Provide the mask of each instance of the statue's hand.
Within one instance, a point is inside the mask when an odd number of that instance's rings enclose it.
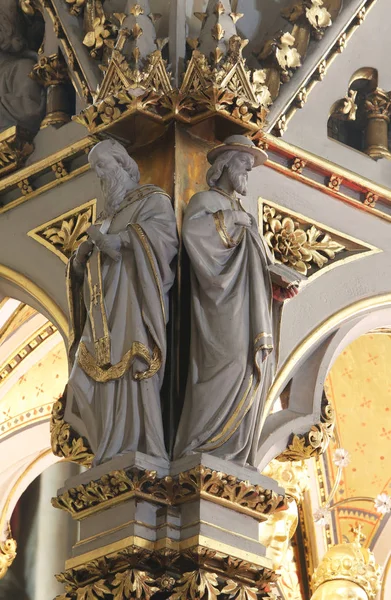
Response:
[[[287,288],[283,288],[275,284],[273,284],[273,299],[280,302],[284,302],[284,301],[292,298],[297,295],[299,291],[299,287],[297,286],[291,286]]]
[[[84,266],[87,260],[93,249],[93,242],[89,239],[87,239],[80,244],[76,252],[75,259],[79,264]]]
[[[249,228],[252,226],[252,217],[247,212],[241,211],[234,211],[234,221],[236,225],[243,226]]]
[[[94,242],[99,249],[100,250],[114,260],[117,261],[120,259],[121,255],[119,251],[121,247],[122,243],[120,236],[117,234],[100,234],[98,238]]]

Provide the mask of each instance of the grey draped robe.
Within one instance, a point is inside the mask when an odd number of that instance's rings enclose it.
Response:
[[[190,258],[192,294],[190,364],[184,406],[177,435],[174,454],[176,458],[197,451],[207,452],[238,463],[254,465],[260,434],[260,426],[265,396],[270,386],[274,370],[272,285],[268,269],[273,260],[259,234],[255,218],[250,229],[236,225],[233,210],[241,210],[241,205],[216,191],[211,190],[194,195],[185,213],[183,228],[183,240]],[[262,363],[261,349],[266,351],[267,359]]]
[[[168,313],[168,293],[174,281],[173,260],[177,252],[177,237],[175,216],[168,196],[161,189],[148,185],[130,192],[111,222],[108,233],[119,233],[123,243],[120,260],[116,262],[95,247],[88,261],[83,280],[75,271],[72,257],[69,263],[68,290],[74,337],[71,341],[70,354],[72,366],[67,389],[65,420],[81,435],[86,437],[98,463],[132,450],[167,458],[164,442],[160,396],[166,353],[166,325]]]
[[[38,130],[45,113],[46,96],[44,90],[36,81],[32,80],[29,76],[38,59],[35,53],[26,51],[23,55],[15,55],[0,51],[0,131],[8,128],[14,125],[19,125],[28,130],[34,132]]]

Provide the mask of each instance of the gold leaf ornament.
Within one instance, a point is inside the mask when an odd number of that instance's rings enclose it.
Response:
[[[201,570],[185,573],[181,579],[180,579],[175,592],[170,596],[169,600],[191,600],[215,600],[220,594],[218,587],[218,582],[216,574]]]
[[[83,40],[83,44],[88,47],[92,49],[91,52],[95,52],[103,47],[106,39],[110,36],[110,32],[107,28],[106,22],[106,18],[103,16],[99,17],[96,17],[93,22],[93,30],[87,33]]]
[[[292,218],[278,214],[274,208],[269,206],[264,207],[263,217],[265,225],[264,230],[264,238],[276,259],[282,263],[288,265],[305,276],[314,264],[320,269],[326,265],[329,261],[334,259],[337,253],[345,250],[345,247],[331,238],[329,234],[321,231],[313,225],[306,230],[302,229],[299,223],[295,222]]]
[[[230,594],[229,599],[232,600],[258,600],[258,592],[257,588],[250,587],[245,585],[241,583],[238,583],[232,580],[228,580],[226,586],[222,590],[222,594]]]
[[[108,587],[103,579],[80,588],[76,592],[75,600],[95,600],[104,599],[106,594],[110,594],[111,591]]]
[[[112,592],[114,600],[126,600],[129,598],[135,598],[139,600],[149,600],[154,593],[159,592],[159,588],[153,586],[154,582],[146,572],[133,569],[121,573],[117,573],[112,583]]]
[[[307,8],[306,9],[306,16],[308,21],[312,26],[315,30],[319,30],[324,29],[328,27],[332,24],[331,16],[327,9],[323,4],[323,0],[312,0],[312,6]]]
[[[297,68],[301,66],[300,54],[294,46],[295,42],[295,38],[288,32],[281,36],[280,41],[276,49],[276,57],[278,62],[280,66],[283,70],[293,69]]]

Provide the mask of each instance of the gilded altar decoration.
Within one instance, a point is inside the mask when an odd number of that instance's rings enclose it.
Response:
[[[6,540],[2,542],[0,540],[0,580],[4,578],[9,568],[12,564],[16,556],[17,552],[17,545],[16,541],[12,537],[10,527],[8,527],[8,536]]]
[[[217,114],[242,124],[247,129],[257,130],[264,125],[265,118],[272,100],[266,81],[266,73],[263,69],[251,70],[247,67],[242,52],[248,41],[241,38],[237,33],[235,24],[237,20],[232,13],[228,15],[229,10],[219,3],[211,1],[208,6],[206,16],[203,22],[199,40],[199,47],[193,51],[185,73],[182,85],[177,96],[173,99],[176,106],[175,111],[179,119],[188,123],[196,122]],[[215,19],[226,13],[225,29]]]
[[[136,469],[114,471],[100,479],[70,490],[52,500],[53,506],[68,511],[74,518],[100,510],[114,499],[123,501],[129,498],[149,498],[153,501],[163,505],[175,506],[201,498],[207,499],[211,502],[230,508],[235,511],[250,515],[260,521],[265,520],[267,515],[282,509],[285,505],[285,497],[271,490],[266,490],[262,486],[239,480],[237,477],[225,474],[200,465],[175,477],[168,476],[163,478],[158,478],[156,471],[152,471]]]
[[[32,137],[31,133],[19,127],[14,126],[0,133],[0,177],[1,177],[21,167],[29,155],[33,152],[34,148],[32,141]]]
[[[72,600],[104,598],[109,593],[114,600],[124,600],[133,597],[143,600],[150,600],[156,592],[163,591],[170,593],[169,600],[214,600],[222,594],[228,600],[263,600],[272,599],[271,586],[277,579],[270,569],[260,568],[242,560],[235,560],[221,552],[197,546],[188,551],[177,553],[164,550],[155,550],[134,545],[119,552],[110,552],[104,556],[70,569],[56,576],[57,580],[64,584],[66,593],[56,600]]]
[[[355,599],[363,599],[362,589],[366,594],[368,600],[374,600],[380,588],[382,569],[376,562],[374,554],[368,549],[361,545],[363,538],[360,527],[356,527],[353,531],[355,535],[354,541],[336,545],[329,548],[313,575],[312,581],[315,592],[311,600],[325,600],[332,597],[336,594]]]
[[[344,246],[332,238],[329,233],[323,232],[314,225],[305,228],[288,215],[281,214],[273,207],[265,204],[263,208],[263,236],[276,260],[291,267],[304,275],[308,275],[309,270],[322,268],[335,258],[337,254],[345,250]]]
[[[77,249],[81,243],[87,239],[86,230],[95,222],[96,214],[96,198],[36,228],[28,232],[29,236],[57,255],[62,261],[66,263],[70,257]],[[63,163],[56,163],[55,168],[59,178],[63,177],[64,168]]]
[[[335,423],[335,416],[334,411],[325,394],[324,394],[321,407],[321,421],[317,424],[312,426],[310,431],[305,434],[296,435],[292,433],[287,449],[276,458],[280,461],[292,461],[305,460],[323,454],[328,447],[334,431]]]

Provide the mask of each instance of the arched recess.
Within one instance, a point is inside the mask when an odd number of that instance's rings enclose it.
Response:
[[[48,294],[41,288],[31,280],[24,275],[4,265],[0,264],[0,295],[12,297],[31,306],[44,315],[52,322],[56,325],[65,341],[68,339],[68,328],[67,319],[64,313]]]
[[[259,447],[257,465],[259,470],[264,469],[268,463],[286,449],[292,432],[298,435],[307,433],[313,425],[319,423],[321,415],[321,406],[325,381],[328,373],[336,359],[346,346],[362,335],[376,328],[389,327],[391,323],[391,293],[358,301],[336,313],[324,321],[318,328],[311,332],[291,354],[281,367],[269,392],[265,406],[265,420]],[[289,403],[288,408],[273,414],[269,414],[275,402],[286,387],[290,383]]]
[[[2,405],[0,436],[1,449],[0,454],[0,542],[4,540],[8,523],[16,503],[29,484],[44,470],[59,459],[52,454],[50,446],[50,429],[49,425],[51,405],[62,391],[65,384],[68,370],[66,352],[63,341],[67,340],[67,321],[65,315],[48,294],[27,277],[7,267],[0,265],[0,298],[7,297],[6,302],[17,300],[22,303],[9,318],[7,314],[0,327],[2,342],[0,356],[1,373],[0,380],[0,401]]]

